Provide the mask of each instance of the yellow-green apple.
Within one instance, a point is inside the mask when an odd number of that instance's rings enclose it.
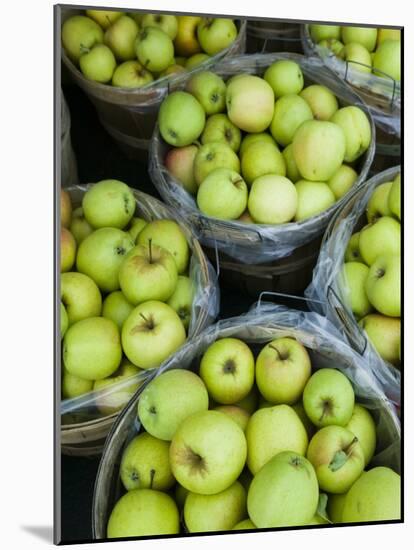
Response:
[[[304,525],[314,517],[317,509],[319,497],[319,490],[317,478],[313,467],[305,457],[291,451],[285,451],[276,455],[268,462],[263,467],[253,478],[248,492],[247,505],[249,517],[258,528],[266,528]]]
[[[102,307],[102,316],[106,318],[110,319],[115,322],[120,331],[124,322],[134,308],[134,305],[129,302],[121,291],[114,291],[106,296],[103,302]]]
[[[135,60],[122,62],[115,70],[112,79],[112,85],[117,87],[126,88],[140,88],[152,82],[154,78],[151,72],[146,69],[142,64]]]
[[[122,229],[130,222],[135,210],[135,199],[133,194],[129,187],[121,181],[109,179],[100,181],[87,190],[82,200],[83,214],[90,225],[96,229],[112,227]]]
[[[293,153],[293,149],[292,144],[289,144],[282,152],[283,157],[285,162],[286,170],[286,175],[289,180],[294,183],[302,179],[296,164]]]
[[[104,10],[86,10],[86,15],[91,18],[97,23],[105,30],[110,26],[118,19],[124,14],[120,11]]]
[[[163,71],[157,76],[160,78],[178,74],[179,73],[185,73],[186,69],[180,65],[175,63],[170,65]]]
[[[373,27],[364,27],[346,26],[341,27],[341,34],[342,40],[344,44],[353,43],[358,43],[362,45],[370,52],[374,51],[376,45],[377,39],[377,29]]]
[[[301,91],[300,97],[305,100],[309,107],[314,118],[318,120],[323,120],[328,121],[338,109],[338,102],[336,97],[326,86],[314,84],[308,86]]]
[[[177,21],[178,25],[177,34],[174,41],[175,52],[180,56],[189,57],[197,53],[201,52],[201,47],[197,38],[197,26],[202,20],[202,18],[198,16],[177,16]]]
[[[75,239],[72,234],[67,228],[62,226],[60,234],[60,272],[63,273],[69,271],[73,266],[75,261],[76,255],[76,243]]]
[[[262,141],[257,141],[248,146],[242,157],[241,164],[241,172],[247,184],[250,186],[254,181],[262,176],[269,175],[286,176],[286,165],[282,154],[275,145]]]
[[[275,404],[295,404],[300,398],[304,388],[311,375],[311,362],[306,348],[299,342],[293,338],[285,337],[276,339],[271,342],[262,348],[256,360],[255,375],[256,383],[261,394],[268,402]]]
[[[178,534],[180,530],[179,517],[179,513],[176,505],[172,497],[163,492],[150,489],[136,489],[127,492],[116,503],[109,517],[107,528],[107,538],[111,538],[167,535]]]
[[[399,254],[380,254],[371,266],[365,282],[365,288],[369,300],[376,310],[384,315],[392,317],[400,317],[401,311],[401,292],[400,288],[401,284],[401,263]]]
[[[286,146],[290,144],[296,131],[303,122],[314,119],[312,112],[307,102],[298,95],[292,94],[287,94],[276,100],[274,111],[274,115],[270,127],[270,131],[275,140],[282,146]]]
[[[309,26],[310,33],[313,40],[318,43],[322,40],[327,39],[334,38],[339,40],[341,36],[341,27],[339,26],[321,24],[317,25],[318,24],[313,24]]]
[[[267,132],[262,132],[258,133],[249,133],[245,135],[242,139],[239,152],[240,160],[247,149],[254,143],[259,142],[269,143],[278,148],[277,144],[273,137]]]
[[[371,266],[379,255],[400,254],[401,244],[401,238],[400,223],[394,219],[388,216],[384,216],[363,227],[360,232],[359,241],[359,249],[364,262]]]
[[[385,182],[377,186],[370,197],[367,206],[366,214],[367,218],[370,223],[377,218],[384,216],[390,216],[391,214],[388,203],[389,195],[393,182],[391,181],[389,182]]]
[[[165,158],[165,165],[168,170],[175,178],[189,193],[194,194],[197,192],[198,186],[195,180],[194,173],[194,160],[198,151],[198,145],[189,145],[184,147],[173,148],[169,150]]]
[[[308,381],[304,389],[303,396],[303,403],[306,414],[314,425],[320,428],[331,425],[346,426],[351,418],[354,407],[355,397],[353,388],[350,382],[346,376],[338,370],[330,368],[322,368],[314,373]]]
[[[172,439],[178,428],[186,418],[208,409],[208,395],[207,390],[201,378],[191,371],[180,369],[171,369],[161,374],[150,382],[141,394],[138,404],[138,416],[146,431],[155,437],[168,441]]]
[[[142,28],[148,27],[156,27],[162,30],[173,40],[176,38],[178,29],[178,23],[177,19],[174,15],[162,14],[154,14],[146,13],[142,18],[140,24]]]
[[[61,339],[64,336],[69,325],[69,322],[67,312],[65,307],[63,303],[61,301],[60,306],[60,329]]]
[[[359,324],[366,333],[369,339],[381,357],[394,365],[398,366],[400,362],[401,323],[400,319],[396,317],[390,317],[376,313],[371,313],[359,321]]]
[[[327,48],[333,52],[337,57],[341,51],[344,47],[344,45],[341,41],[334,38],[328,38],[330,39],[325,39],[319,42],[319,46]]]
[[[342,512],[347,493],[342,494],[330,494],[328,497],[327,510],[329,518],[333,523],[342,523]]]
[[[236,172],[240,172],[240,162],[238,156],[231,147],[231,146],[223,142],[215,142],[211,143],[206,143],[199,148],[194,160],[194,173],[195,181],[199,187],[211,172],[219,168],[225,168]]]
[[[187,530],[191,533],[201,533],[213,531],[227,531],[244,518],[247,514],[246,503],[246,492],[243,486],[236,480],[231,486],[216,494],[197,494],[191,491],[186,498],[184,508],[184,519]]]
[[[112,51],[118,61],[122,62],[136,59],[135,42],[139,29],[135,20],[127,15],[121,15],[106,31],[104,37],[104,42]]]
[[[187,497],[189,492],[188,490],[177,483],[174,495],[175,497],[175,501],[180,511],[183,511],[185,503],[186,497]]]
[[[90,49],[85,49],[79,60],[79,64],[81,71],[86,78],[101,83],[106,83],[111,81],[116,65],[116,60],[110,48],[104,44],[96,44]]]
[[[185,68],[188,72],[189,71],[199,66],[205,62],[210,59],[210,56],[204,53],[196,53],[188,58],[185,64]]]
[[[61,188],[60,193],[60,218],[61,226],[68,228],[70,227],[72,216],[72,205],[71,198],[68,192]]]
[[[133,247],[134,243],[130,235],[122,230],[111,227],[103,228],[96,230],[83,240],[79,247],[76,262],[77,270],[82,273],[91,277],[101,290],[105,292],[110,292],[119,289],[119,281],[118,277],[119,269],[126,255]]]
[[[356,181],[358,177],[357,173],[352,167],[345,164],[342,164],[339,168],[328,181],[327,183],[330,188],[334,194],[337,201],[344,196],[352,187]]]
[[[208,175],[201,184],[198,190],[197,197],[197,203],[201,212],[208,216],[220,219],[237,219],[245,210],[247,206],[248,194],[247,186],[244,180],[236,171],[225,168],[217,168]]]
[[[102,298],[98,287],[94,281],[88,276],[82,273],[74,272],[66,272],[61,275],[61,299],[66,308],[69,325],[86,318],[91,317],[97,317],[101,315],[102,303]]]
[[[292,94],[299,94],[303,88],[304,84],[304,80],[302,71],[300,65],[293,61],[286,59],[282,59],[271,64],[266,70],[263,77],[269,84],[272,88],[276,99],[277,98]]]
[[[79,207],[73,210],[71,223],[70,226],[70,230],[76,241],[77,246],[89,235],[93,232],[93,228],[87,221],[84,216],[82,207]]]
[[[352,311],[357,318],[363,317],[372,311],[372,305],[368,299],[365,287],[365,283],[369,273],[369,267],[360,262],[351,261],[344,264],[342,272],[342,278],[340,282],[340,286],[343,294]]]
[[[141,370],[124,359],[119,368],[110,376],[104,379],[95,381],[93,387],[93,391],[97,392],[94,400],[94,404],[103,415],[108,416],[122,409],[129,401],[142,384],[142,380],[136,380],[137,376]]]
[[[283,176],[270,174],[259,177],[253,181],[248,199],[248,209],[251,216],[255,223],[272,224],[276,224],[285,223],[291,221],[295,215],[298,204],[298,195],[294,184]]]
[[[225,110],[226,102],[226,85],[221,77],[210,71],[203,71],[197,73],[188,80],[186,87],[186,91],[192,94],[200,103],[204,109],[207,115],[217,114],[222,112]]]
[[[137,244],[148,246],[150,239],[153,245],[158,246],[170,252],[176,261],[177,269],[179,275],[185,273],[189,264],[190,250],[186,237],[177,222],[169,219],[160,219],[149,222],[139,234]]]
[[[101,27],[96,23],[97,22],[86,16],[76,15],[67,19],[63,24],[61,34],[63,46],[68,56],[73,62],[77,63],[85,48],[91,48],[96,44],[103,43],[104,33]]]
[[[125,321],[122,330],[122,345],[125,354],[134,365],[144,369],[156,368],[181,346],[186,341],[186,334],[182,322],[174,310],[165,303],[151,300],[136,307]]]
[[[178,315],[182,322],[185,329],[188,330],[190,324],[194,294],[195,290],[193,282],[189,277],[181,275],[178,277],[176,286],[174,292],[168,300],[167,303]]]
[[[346,429],[352,432],[357,437],[362,449],[366,466],[368,465],[374,454],[376,446],[376,425],[371,415],[367,409],[361,405],[356,403],[350,420],[346,426]]]
[[[164,31],[159,28],[153,27],[147,27],[140,30],[136,36],[135,45],[135,52],[139,62],[149,71],[157,73],[164,71],[167,67],[173,63],[174,53],[174,48],[172,40]]]
[[[198,40],[203,50],[208,54],[213,56],[231,45],[236,38],[238,33],[237,28],[232,19],[224,18],[205,18],[197,25],[197,34]]]
[[[220,405],[213,408],[215,410],[224,413],[237,423],[244,432],[245,432],[250,416],[250,414],[244,409],[235,405]]]
[[[303,123],[295,133],[292,143],[294,159],[300,173],[304,179],[312,181],[323,182],[329,180],[342,164],[344,159],[346,148],[346,144],[345,135],[342,128],[332,122],[326,121],[311,120]]]
[[[207,495],[215,494],[226,489],[236,481],[245,464],[247,451],[246,438],[241,428],[231,419],[223,413],[212,410],[208,410],[194,414],[186,418],[179,426],[172,439],[170,449],[170,462],[173,474],[177,481],[191,492]]]
[[[401,219],[401,189],[400,174],[394,180],[390,189],[388,197],[388,206],[390,213],[394,216],[399,220]]]
[[[254,379],[254,357],[248,345],[236,338],[223,338],[217,340],[206,349],[200,363],[199,373],[207,388],[209,395],[217,402],[221,404],[233,404],[246,397],[253,387]]]
[[[311,439],[314,434],[316,430],[315,426],[312,423],[308,417],[305,411],[302,401],[298,401],[298,402],[292,405],[293,410],[296,412],[303,424],[307,433],[309,441]]]
[[[237,152],[239,150],[241,142],[241,132],[229,119],[226,114],[220,113],[208,117],[204,130],[201,136],[201,142],[204,144],[215,142],[219,142],[224,143],[231,147],[233,151]]]
[[[145,219],[137,217],[135,217],[131,220],[128,232],[130,234],[136,244],[136,242],[139,234],[144,228],[147,224],[148,223]]]
[[[307,433],[301,421],[295,411],[289,405],[278,405],[267,407],[257,410],[250,418],[246,429],[247,451],[247,464],[253,476],[274,456],[283,451],[293,451],[301,455],[305,455],[308,445],[308,438]]]
[[[383,41],[388,40],[395,40],[400,41],[401,37],[401,31],[397,29],[381,28],[378,29],[377,40],[377,48]]]
[[[342,129],[345,136],[346,149],[344,158],[345,162],[352,162],[359,158],[368,148],[371,142],[371,129],[369,119],[363,110],[356,106],[348,106],[340,109],[332,116],[331,121],[336,124]]]
[[[362,447],[358,439],[354,433],[344,427],[331,425],[322,428],[314,435],[309,444],[306,456],[313,466],[317,476],[320,489],[335,494],[341,494],[349,490],[351,486],[361,474],[365,465],[365,459]]]
[[[88,392],[92,391],[94,382],[91,380],[87,380],[71,374],[63,367],[62,378],[62,397],[65,399],[70,399],[78,397]]]
[[[372,66],[372,61],[370,52],[362,45],[357,43],[349,43],[340,50],[339,55],[340,58],[349,63],[351,68],[365,73],[370,73]]]
[[[187,92],[179,91],[175,91],[168,95],[161,105],[159,110],[158,121],[160,132],[165,141],[171,145],[177,147],[181,147],[189,145],[199,138],[204,128],[205,122],[205,112],[202,106],[194,96]]]
[[[254,385],[251,391],[247,396],[236,403],[234,405],[242,408],[247,411],[251,415],[257,409],[259,400],[259,394],[256,386]]]
[[[121,265],[119,271],[119,283],[122,291],[126,298],[131,304],[136,305],[151,300],[167,301],[172,295],[176,287],[178,275],[176,263],[172,254],[165,249],[153,244],[150,238],[148,246],[138,245],[129,251]]]
[[[310,181],[302,179],[296,182],[295,186],[297,193],[297,207],[295,217],[295,221],[302,221],[318,214],[326,210],[337,201],[333,192],[330,188],[327,183],[316,181]]]
[[[122,351],[118,327],[113,321],[100,317],[90,317],[75,323],[69,327],[65,335],[63,343],[63,360],[66,370],[71,374],[86,380],[100,380],[109,376],[117,370],[120,364],[122,356]]]
[[[158,439],[148,433],[144,432],[133,438],[129,443],[123,453],[120,468],[120,475],[123,485],[127,490],[142,489],[152,489],[162,491],[167,491],[174,485],[175,480],[172,474],[169,462],[169,442]]]
[[[232,530],[238,531],[245,530],[257,529],[257,528],[250,519],[245,519],[237,523],[233,528],[232,526]]]
[[[379,466],[363,473],[360,477],[353,485],[346,496],[342,512],[342,520],[344,523],[367,522],[401,519],[401,513],[400,509],[401,499],[401,477],[390,468]]]
[[[360,232],[355,232],[351,237],[349,241],[346,249],[344,258],[346,262],[350,261],[354,261],[363,262],[363,260],[359,250],[359,242]]]
[[[259,77],[254,75],[240,75],[240,77],[233,80],[227,84],[226,102],[229,119],[239,128],[247,132],[255,133],[262,132],[268,128],[273,118],[275,98],[274,93],[271,87],[266,81]]]

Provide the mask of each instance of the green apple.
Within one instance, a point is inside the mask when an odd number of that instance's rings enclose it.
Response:
[[[205,112],[202,106],[194,96],[187,92],[179,91],[175,91],[168,95],[159,108],[158,121],[160,132],[164,140],[171,145],[175,147],[181,147],[190,145],[199,138],[204,128],[205,122]]]
[[[179,426],[172,439],[170,449],[170,462],[174,476],[180,484],[192,492],[205,495],[215,494],[226,489],[236,481],[245,465],[247,450],[246,438],[241,428],[231,419],[226,415],[217,411],[210,410],[194,414],[186,418]]]
[[[376,219],[383,216],[390,216],[391,214],[388,203],[389,195],[393,182],[391,181],[389,182],[385,182],[377,186],[370,197],[367,206],[366,214],[367,218],[370,223]]]
[[[201,137],[202,144],[217,142],[224,143],[232,148],[233,151],[237,153],[240,147],[241,141],[241,132],[229,119],[226,114],[220,113],[211,116],[207,119],[205,127]]]
[[[330,494],[328,498],[327,509],[330,520],[334,523],[342,523],[342,512],[346,497],[347,493],[343,494]]]
[[[388,40],[395,40],[400,41],[401,39],[401,31],[397,29],[381,28],[378,29],[377,40],[377,48],[383,41]]]
[[[194,373],[183,369],[173,369],[164,372],[152,380],[143,391],[138,402],[138,416],[145,429],[153,436],[163,440],[170,441],[183,421],[188,417],[208,409],[208,395],[207,390],[201,378]]]
[[[92,48],[95,44],[99,44],[103,43],[104,34],[102,28],[93,20],[88,17],[80,15],[76,15],[69,18],[63,23],[61,32],[62,44],[68,56],[74,63],[78,63],[80,57],[84,52],[85,48]]]
[[[343,523],[365,522],[397,520],[402,518],[400,509],[401,499],[400,493],[401,489],[401,477],[390,468],[386,467],[376,467],[363,473],[360,478],[356,481],[347,494],[344,504],[342,514],[342,519]]]
[[[291,143],[283,150],[282,154],[285,162],[286,168],[286,175],[288,179],[294,183],[302,179],[296,164],[293,153],[293,148]]]
[[[188,80],[186,87],[186,91],[192,94],[200,103],[204,109],[207,115],[217,114],[222,112],[225,110],[226,102],[226,85],[221,77],[210,71],[203,71],[197,73]]]
[[[305,411],[302,400],[292,405],[293,409],[299,417],[303,424],[307,433],[309,441],[312,438],[316,430],[315,426],[312,423],[308,417]]]
[[[133,438],[128,444],[122,455],[120,470],[120,476],[123,484],[127,491],[137,489],[152,489],[160,491],[167,491],[174,485],[175,480],[172,474],[169,462],[169,442],[158,439],[149,434],[144,432]]]
[[[79,247],[76,262],[77,269],[79,272],[89,276],[103,292],[110,292],[119,289],[119,281],[118,277],[119,269],[126,255],[135,244],[129,234],[119,229],[108,227],[96,230],[83,240]]]
[[[247,411],[251,415],[258,408],[259,394],[256,386],[254,385],[251,391],[247,396],[236,403],[234,405],[242,408]]]
[[[300,173],[304,179],[312,181],[323,182],[329,180],[342,164],[345,156],[346,144],[344,131],[338,125],[328,121],[323,121],[311,120],[303,123],[295,133],[292,144],[294,159]]]
[[[65,367],[68,372],[73,375],[86,380],[99,380],[111,375],[116,371],[120,364],[122,356],[122,351],[118,328],[113,321],[100,317],[91,317],[77,322],[70,326],[64,337],[62,354]]]
[[[348,106],[340,109],[332,116],[331,121],[336,124],[342,129],[345,136],[346,148],[344,160],[347,162],[352,162],[359,158],[368,148],[371,142],[371,128],[369,120],[367,116],[363,110],[356,106]]]
[[[112,79],[112,85],[117,87],[126,88],[140,88],[154,81],[153,75],[136,60],[122,62],[115,70]]]
[[[236,338],[223,338],[216,341],[207,348],[202,357],[200,364],[199,373],[207,388],[209,395],[217,402],[221,404],[233,404],[246,397],[253,387],[255,366],[254,361],[254,357],[249,347],[243,341]]]
[[[267,528],[304,525],[314,517],[317,509],[319,497],[319,489],[316,474],[310,462],[304,457],[292,451],[285,451],[276,455],[268,462],[263,467],[254,477],[250,486],[247,499],[247,505],[249,517],[258,528]]]
[[[372,61],[370,52],[362,45],[358,43],[349,43],[342,48],[339,53],[339,57],[350,64],[349,66],[353,69],[360,71],[364,73],[370,73],[372,66]]]
[[[248,209],[252,218],[256,223],[273,224],[285,223],[292,220],[297,210],[298,202],[298,195],[294,184],[288,179],[281,175],[264,175],[254,180],[250,192],[248,199]]]
[[[276,404],[295,404],[300,398],[306,384],[311,375],[311,362],[306,348],[299,342],[293,338],[283,337],[272,341],[261,350],[256,360],[256,383],[261,394],[268,402]]]
[[[243,154],[241,162],[241,172],[243,177],[248,185],[251,186],[254,181],[262,176],[269,175],[286,176],[286,168],[283,156],[279,150],[273,144],[260,141],[250,144]]]
[[[204,53],[197,53],[188,58],[185,64],[185,70],[190,71],[196,67],[200,66],[202,64],[208,60],[212,57]]]
[[[302,221],[318,215],[326,210],[337,201],[333,192],[330,188],[327,183],[316,181],[309,181],[302,179],[296,182],[295,186],[297,193],[297,207],[295,217],[295,221]]]
[[[392,183],[391,188],[389,192],[388,199],[388,208],[391,214],[399,220],[401,219],[401,190],[400,175],[398,175]]]
[[[346,300],[355,316],[359,318],[363,317],[372,311],[372,306],[367,296],[365,288],[365,283],[369,273],[369,268],[364,264],[360,262],[353,262],[346,262],[343,267],[342,274],[343,279],[340,282],[341,288]]]
[[[232,123],[240,129],[250,133],[257,133],[262,132],[268,128],[273,118],[275,98],[274,93],[270,85],[260,77],[252,75],[243,75],[238,78],[233,80],[227,84],[226,104],[228,116]]]
[[[257,528],[250,519],[244,519],[235,525],[235,526],[231,529],[236,531],[245,530],[257,529]]]
[[[104,379],[95,381],[93,387],[93,391],[97,393],[94,400],[94,404],[104,416],[108,416],[122,410],[142,384],[141,380],[136,380],[138,374],[142,371],[124,359],[117,371],[110,376]],[[117,390],[116,385],[120,386]]]
[[[377,39],[377,29],[373,27],[366,27],[346,26],[341,27],[341,34],[342,40],[344,44],[353,43],[358,43],[362,45],[370,52],[374,51],[376,45]]]
[[[314,373],[308,381],[303,392],[303,403],[306,414],[314,425],[320,428],[331,425],[346,426],[351,418],[354,407],[355,397],[353,388],[350,382],[346,376],[338,370],[330,368],[322,368]]]
[[[61,299],[66,308],[69,325],[86,318],[91,317],[97,317],[101,315],[102,303],[102,298],[98,287],[92,279],[83,273],[73,272],[66,272],[61,275]]]
[[[199,187],[197,195],[197,203],[201,212],[208,216],[220,219],[236,219],[243,213],[247,206],[248,192],[246,183],[240,175],[235,171],[225,168],[217,168],[209,174]]]
[[[331,425],[324,427],[317,432],[310,441],[306,456],[313,466],[317,476],[320,489],[332,493],[343,493],[347,491],[361,474],[365,465],[365,459],[362,447],[358,439],[353,432],[344,427]]]
[[[102,316],[115,322],[120,331],[124,322],[134,308],[134,305],[129,302],[121,291],[114,291],[106,296],[103,302],[102,307]]]
[[[338,109],[338,102],[336,97],[326,86],[315,84],[308,86],[301,91],[300,96],[308,105],[314,118],[318,120],[328,121]]]
[[[158,74],[159,78],[165,77],[178,74],[181,73],[186,73],[187,71],[185,68],[178,64],[175,63],[170,65],[165,70]]]
[[[236,480],[231,486],[216,494],[197,494],[193,492],[189,492],[184,504],[184,519],[187,530],[191,533],[203,533],[213,531],[228,531],[246,516],[246,492],[243,486]]]
[[[299,64],[291,60],[286,59],[282,59],[271,64],[266,70],[263,77],[272,88],[276,99],[277,98],[292,94],[299,94],[303,88],[304,82],[303,74]]]
[[[144,369],[156,368],[179,348],[186,341],[186,332],[180,319],[172,308],[162,302],[150,300],[136,307],[125,321],[122,328],[122,345],[125,354],[134,365]]]
[[[185,273],[188,267],[190,256],[190,249],[186,237],[178,223],[170,219],[159,219],[148,223],[138,236],[138,240],[137,244],[148,246],[150,239],[153,245],[163,248],[172,254],[176,262],[177,270],[179,275]]]
[[[62,226],[61,228],[60,247],[60,272],[63,273],[69,271],[73,266],[75,261],[77,248],[76,241],[71,232],[67,228]]]
[[[250,418],[246,429],[247,451],[247,464],[253,476],[274,456],[283,451],[293,451],[301,455],[305,455],[308,444],[308,438],[307,433],[301,421],[295,411],[289,405],[278,405],[267,407],[257,410]]]
[[[313,24],[309,26],[310,34],[314,42],[319,43],[321,40],[333,38],[339,40],[341,36],[341,27],[332,25],[321,24],[317,25],[318,24]]]
[[[83,74],[88,80],[92,80],[101,83],[105,83],[110,82],[116,67],[116,60],[110,48],[103,44],[96,44],[89,50],[84,50],[84,51],[79,60],[79,65]]]
[[[174,55],[174,47],[171,39],[162,29],[155,27],[147,27],[140,30],[136,36],[135,45],[135,52],[139,62],[148,70],[152,72],[160,72],[165,70],[172,62]]]
[[[368,298],[371,303],[378,312],[391,317],[400,317],[401,311],[401,292],[400,288],[401,268],[400,255],[394,254],[383,254],[378,256],[371,266],[365,283],[365,287]]]
[[[87,221],[84,216],[82,207],[77,207],[73,212],[71,222],[69,228],[76,241],[77,246],[89,235],[93,232],[93,228]]]
[[[99,10],[86,10],[86,15],[91,18],[97,23],[105,30],[110,26],[118,19],[123,15],[123,12],[117,11],[107,10],[103,10],[97,9]]]
[[[359,247],[362,258],[367,265],[372,265],[379,255],[400,254],[401,244],[401,234],[399,222],[388,216],[384,216],[361,228],[359,240]]]
[[[241,429],[245,432],[250,416],[250,415],[246,410],[234,405],[220,405],[212,409],[224,413],[237,423]]]
[[[351,167],[343,163],[339,168],[328,181],[327,183],[330,188],[335,195],[336,201],[345,196],[355,183],[358,177],[357,172]]]
[[[93,380],[86,380],[79,377],[71,374],[64,367],[62,374],[62,399],[70,399],[78,397],[93,390],[93,386],[94,384]]]
[[[363,262],[363,260],[359,250],[359,244],[360,232],[355,232],[351,237],[349,241],[346,249],[344,258],[345,262],[353,262],[351,261]]]
[[[327,48],[333,52],[337,57],[341,51],[344,47],[344,45],[341,41],[334,38],[328,38],[330,39],[325,39],[319,42],[319,46]]]
[[[131,219],[130,225],[128,231],[135,243],[136,243],[138,236],[147,224],[147,220],[137,217],[135,217]]]
[[[301,125],[305,121],[313,119],[312,111],[307,102],[298,95],[289,94],[283,96],[276,101],[275,105],[273,118],[270,127],[270,131],[275,140],[282,146],[286,146],[290,144],[296,131]]]
[[[182,322],[185,329],[188,330],[190,323],[192,311],[192,307],[195,290],[193,282],[189,277],[181,275],[178,277],[176,286],[174,292],[168,300],[167,303],[178,315]]]
[[[346,429],[353,433],[357,437],[362,449],[366,466],[368,465],[374,454],[376,446],[376,425],[371,415],[367,409],[361,405],[356,403],[350,420],[346,426]]]
[[[134,19],[126,15],[121,15],[106,31],[104,37],[104,42],[112,51],[118,61],[122,62],[136,59],[135,44],[139,29],[137,24]]]
[[[82,206],[84,215],[89,224],[96,229],[106,227],[112,227],[122,229],[129,223],[134,213],[136,205],[134,195],[128,186],[119,180],[110,180],[103,180],[93,185],[85,194],[82,200]]]
[[[173,499],[168,495],[162,492],[149,489],[137,489],[129,491],[120,498],[115,505],[109,517],[107,528],[107,537],[111,538],[149,536],[154,536],[178,534],[180,530],[179,513],[176,505]]]
[[[240,162],[238,157],[232,148],[227,143],[217,142],[207,143],[199,148],[194,160],[194,175],[196,183],[200,186],[210,173],[219,168],[223,168],[237,172],[240,172]]]
[[[201,51],[201,47],[197,39],[197,26],[203,19],[199,16],[177,16],[178,28],[176,37],[174,41],[175,52],[180,56],[189,57]]]
[[[390,317],[376,313],[372,313],[360,320],[359,324],[366,333],[369,339],[381,357],[392,364],[398,366],[400,361],[401,327],[401,319],[394,317]]]
[[[196,194],[198,187],[194,175],[194,160],[198,151],[198,145],[188,145],[188,146],[170,149],[165,158],[165,166],[178,182],[183,186],[185,190],[192,194]]]
[[[63,338],[69,325],[68,315],[65,307],[63,303],[61,301],[60,306],[60,332],[61,338]]]
[[[60,193],[60,222],[62,227],[70,228],[72,217],[72,205],[71,198],[68,192],[61,188]]]
[[[257,142],[262,142],[271,144],[277,148],[279,148],[275,140],[269,133],[265,132],[258,133],[254,133],[246,134],[243,138],[240,146],[239,155],[241,160],[246,150],[253,144]]]
[[[156,27],[162,30],[173,40],[176,38],[178,29],[178,23],[177,19],[174,15],[162,14],[152,14],[148,13],[142,16],[141,23],[140,23],[142,28],[149,27]]]
[[[197,34],[198,40],[203,50],[209,55],[213,56],[231,45],[237,37],[238,31],[236,26],[232,19],[224,18],[203,18],[197,28]]]

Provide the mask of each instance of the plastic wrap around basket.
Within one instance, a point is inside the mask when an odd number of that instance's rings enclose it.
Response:
[[[344,262],[344,256],[351,234],[365,226],[365,210],[370,197],[375,188],[382,183],[393,180],[400,171],[400,166],[396,166],[376,175],[367,181],[366,186],[356,191],[336,214],[328,227],[323,240],[317,264],[314,270],[312,282],[304,293],[310,300],[309,304],[311,309],[327,317],[347,339],[354,350],[369,360],[373,367],[374,373],[386,394],[399,407],[401,398],[400,377],[400,371],[395,367],[381,358],[357,322],[352,312],[349,304],[341,289],[341,275]]]
[[[387,465],[400,472],[401,440],[400,425],[393,406],[387,399],[373,377],[368,364],[349,347],[340,337],[335,328],[325,319],[314,313],[307,313],[263,303],[255,306],[245,315],[222,321],[212,326],[190,344],[182,348],[181,352],[163,365],[162,372],[171,369],[183,368],[193,370],[197,372],[200,358],[209,345],[219,338],[231,337],[238,338],[249,344],[255,354],[263,345],[276,338],[288,336],[297,339],[308,349],[314,369],[333,366],[343,372],[353,384],[357,402],[370,409],[376,424],[378,445],[371,465]],[[93,501],[92,519],[93,539],[102,539],[106,537],[106,528],[109,516],[115,503],[123,493],[119,470],[123,450],[132,438],[138,434],[141,428],[137,415],[137,404],[140,397],[139,392],[130,402],[112,429],[105,446],[96,477]]]
[[[190,263],[189,275],[194,284],[194,295],[190,325],[188,331],[188,341],[196,337],[209,325],[214,321],[218,314],[219,308],[219,291],[216,274],[212,266],[204,254],[192,230],[187,226],[183,220],[177,219],[175,212],[155,198],[139,191],[132,189],[136,200],[136,214],[149,221],[160,219],[175,219],[186,237],[192,253]],[[150,369],[119,383],[98,391],[92,392],[70,399],[62,400],[61,405],[61,435],[62,451],[71,454],[96,454],[102,450],[103,441],[119,412],[104,417],[99,411],[96,405],[99,399],[109,397],[112,393],[126,388],[137,383],[143,383],[154,374],[155,369]],[[75,208],[81,204],[82,198],[89,186],[84,185],[67,188]]]
[[[149,172],[152,180],[165,202],[175,208],[191,224],[202,243],[212,248],[217,244],[218,249],[239,262],[254,264],[270,262],[290,255],[295,249],[310,242],[323,233],[331,217],[347,199],[349,192],[332,206],[316,216],[300,222],[294,222],[278,225],[250,224],[234,221],[219,220],[202,214],[197,206],[195,197],[188,193],[164,166],[164,158],[170,147],[165,143],[156,127],[151,143]],[[316,58],[307,58],[298,54],[275,54],[246,55],[224,61],[215,68],[216,73],[225,78],[241,73],[246,73],[262,75],[267,67],[277,60],[290,59],[300,64],[306,84],[316,83],[325,85],[337,96],[340,106],[357,105],[365,112],[370,121],[372,137],[369,148],[359,160],[358,177],[353,187],[358,188],[364,184],[374,157],[375,149],[375,126],[369,111],[361,99],[344,83],[339,79]]]

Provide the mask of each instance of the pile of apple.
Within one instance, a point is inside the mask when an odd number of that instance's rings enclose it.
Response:
[[[396,81],[400,81],[401,59],[401,34],[399,30],[382,28],[345,26],[344,27],[329,25],[309,25],[310,33],[312,38],[318,45],[329,49],[339,58],[352,63],[352,68],[365,73],[371,73],[379,77],[387,75]]]
[[[332,523],[386,520],[400,518],[400,476],[389,467],[369,467],[376,448],[376,425],[368,409],[356,402],[353,387],[344,373],[332,368],[323,368],[313,373],[308,350],[296,339],[282,336],[261,347],[256,359],[249,345],[237,338],[218,339],[208,347],[201,359],[198,375],[191,371],[179,369],[167,370],[148,383],[138,401],[138,418],[144,429],[130,441],[124,449],[120,466],[120,477],[126,491],[112,509],[107,526],[107,536],[111,538],[148,535],[177,534],[181,530],[192,532],[222,531]]]
[[[61,324],[63,368],[62,379],[62,397],[73,398],[93,390],[99,390],[125,380],[143,370],[157,367],[184,343],[190,320],[194,289],[188,274],[190,252],[186,237],[174,220],[160,219],[149,222],[134,216],[136,205],[135,197],[127,185],[117,180],[104,180],[90,187],[83,196],[82,206],[72,212],[70,194],[61,190]],[[122,390],[114,392],[98,401],[98,410],[107,415],[122,407],[137,389],[137,385],[122,384]]]
[[[233,76],[226,82],[214,72],[206,71],[194,75],[187,83],[186,90],[172,92],[161,104],[158,121],[161,136],[171,147],[164,160],[166,167],[173,177],[190,193],[196,196],[198,208],[203,214],[212,218],[262,224],[281,224],[306,220],[326,210],[347,193],[357,179],[357,163],[371,143],[371,129],[370,122],[364,111],[356,106],[340,107],[336,97],[326,86],[314,84],[304,87],[304,78],[300,65],[291,60],[279,60],[269,66],[262,77],[245,73]]]
[[[381,357],[395,366],[400,365],[401,313],[401,258],[401,233],[400,229],[401,199],[400,174],[393,181],[385,182],[376,187],[369,200],[366,211],[367,224],[359,231],[353,234],[349,242],[345,253],[344,276],[344,292],[348,297],[350,306],[354,315]]]
[[[124,88],[139,88],[149,84],[158,78],[190,70],[206,61],[231,45],[238,35],[238,30],[233,20],[221,18],[204,18],[197,16],[178,16],[163,14],[140,14],[101,10],[87,10],[85,15],[75,15],[66,20],[62,27],[62,44],[69,58],[76,64],[87,79]]]

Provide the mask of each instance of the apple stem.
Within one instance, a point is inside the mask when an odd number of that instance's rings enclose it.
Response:
[[[143,318],[146,323],[148,323],[148,320],[143,313],[138,314]]]
[[[152,487],[155,475],[155,470],[153,469],[151,469],[150,474],[150,489],[152,489]]]
[[[270,344],[269,343],[269,348],[273,349],[277,354],[279,360],[283,360],[284,358],[277,348]]]
[[[355,436],[354,438],[348,446],[348,447],[344,449],[344,450],[348,457],[350,455],[356,443],[359,441],[357,437]]]

